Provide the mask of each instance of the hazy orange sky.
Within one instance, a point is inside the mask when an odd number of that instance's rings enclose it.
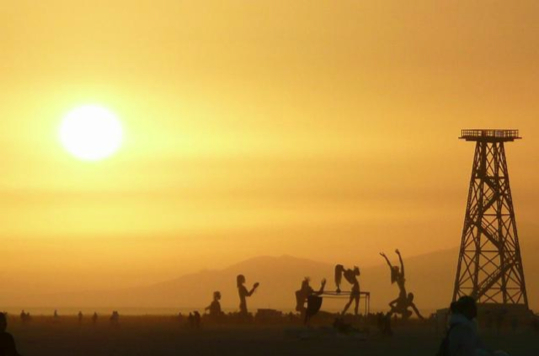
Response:
[[[368,265],[381,262],[377,252],[398,247],[409,256],[459,245],[474,145],[457,140],[461,128],[519,128],[524,139],[507,147],[518,226],[535,232],[539,198],[539,100],[539,1],[390,1],[178,0],[0,1],[0,141],[2,174],[0,178],[0,229],[2,264],[0,279],[7,286],[64,290],[138,285],[167,279],[202,269],[220,268],[252,256],[286,254],[333,263]],[[90,164],[71,157],[59,144],[58,129],[64,114],[82,104],[100,104],[117,113],[125,130],[125,144],[114,157]],[[538,238],[521,233],[521,240]]]

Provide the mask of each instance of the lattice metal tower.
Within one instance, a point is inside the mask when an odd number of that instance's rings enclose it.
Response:
[[[462,130],[460,139],[476,142],[475,152],[459,257],[453,297],[453,301],[464,295],[471,295],[481,304],[519,305],[528,309],[528,302],[522,262],[509,179],[504,143],[520,139],[518,130]]]

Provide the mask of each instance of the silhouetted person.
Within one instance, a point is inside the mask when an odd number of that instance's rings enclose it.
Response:
[[[390,302],[389,304],[398,303],[399,299],[403,301],[407,298],[407,295],[405,285],[405,272],[403,260],[399,250],[397,248],[394,252],[398,255],[401,267],[400,266],[400,271],[398,266],[393,266],[388,258],[384,253],[379,253],[385,259],[387,263],[390,268],[391,276],[391,282],[392,284],[396,282],[399,288],[399,294],[398,298]]]
[[[337,293],[341,293],[340,287],[342,276],[353,286],[350,293],[350,298],[348,302],[343,309],[342,314],[344,315],[352,303],[355,302],[355,306],[354,310],[356,315],[358,315],[358,311],[360,298],[360,287],[359,282],[357,278],[361,274],[359,269],[356,265],[353,270],[351,269],[345,269],[343,265],[336,265],[335,270],[335,281],[337,289]]]
[[[59,316],[57,310],[54,310],[54,315],[53,316],[55,320],[58,320]]]
[[[391,310],[388,313],[390,316],[394,314],[401,314],[403,319],[408,319],[412,315],[412,311],[408,310],[409,306],[415,312],[419,319],[425,319],[420,313],[416,306],[413,302],[414,298],[414,294],[409,292],[405,299],[398,299],[390,303]]]
[[[201,324],[201,316],[199,312],[197,311],[195,311],[193,315],[194,323],[194,328],[199,329]]]
[[[247,290],[247,289],[244,285],[246,281],[245,276],[241,274],[237,276],[237,285],[240,301],[240,314],[244,316],[248,315],[248,311],[247,307],[246,298],[251,296],[255,291],[259,285],[259,283],[254,283],[254,284],[251,290]]]
[[[120,315],[119,315],[118,311],[113,311],[113,312],[110,318],[110,322],[114,325],[118,324],[119,322]]]
[[[81,323],[82,323],[83,317],[83,315],[81,311],[79,311],[78,316],[78,322]]]
[[[31,318],[30,313],[27,313],[23,310],[22,309],[20,316],[21,321],[24,323],[29,322]]]
[[[195,328],[195,319],[192,313],[190,312],[187,319],[188,319],[188,324],[191,329]]]
[[[95,313],[92,316],[92,323],[95,324],[96,324],[97,320],[98,320],[98,316],[97,312],[93,312]]]
[[[378,328],[382,336],[392,336],[393,334],[391,327],[391,316],[388,312],[388,315],[381,312],[377,314],[377,318]]]
[[[324,291],[326,283],[325,279],[322,280],[320,289],[316,292],[310,285],[310,277],[305,277],[301,284],[301,288],[295,292],[296,298],[296,311],[300,312],[300,316],[304,317],[307,309],[305,304],[308,300],[309,296],[316,295],[321,295]]]
[[[458,301],[451,304],[451,314],[449,324],[449,328],[446,337],[440,347],[439,355],[448,356],[473,356],[502,355],[508,355],[501,351],[493,352],[486,347],[478,336],[477,325],[474,321],[477,316],[477,308],[475,300],[471,297],[467,296],[462,296]]]
[[[0,313],[0,356],[20,356],[16,349],[15,341],[12,335],[6,332],[7,324],[7,318],[4,313]]]
[[[220,304],[221,294],[219,291],[215,291],[213,295],[213,300],[209,306],[204,309],[209,311],[209,316],[213,319],[215,320],[221,318],[222,314],[221,306]]]

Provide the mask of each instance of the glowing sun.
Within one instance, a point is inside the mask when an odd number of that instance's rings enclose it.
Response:
[[[123,137],[123,131],[120,123],[118,119],[111,111],[99,106],[87,105],[75,109],[68,113],[63,120],[60,129],[60,140],[65,149],[74,156],[82,160],[95,161],[103,159],[113,154],[120,148]]]

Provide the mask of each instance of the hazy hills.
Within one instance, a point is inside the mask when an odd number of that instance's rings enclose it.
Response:
[[[40,295],[20,295],[15,299],[0,298],[0,303],[8,306],[65,307],[145,307],[200,308],[209,304],[214,290],[222,291],[222,307],[235,309],[239,305],[235,280],[237,274],[245,274],[248,286],[255,282],[260,282],[261,286],[249,301],[249,307],[253,309],[262,307],[289,310],[295,308],[294,291],[298,289],[303,278],[309,276],[312,280],[312,286],[317,289],[321,279],[325,277],[328,281],[326,289],[334,291],[333,272],[333,265],[284,255],[279,257],[263,256],[249,259],[221,270],[209,270],[183,276],[173,280],[143,287],[108,291],[90,291],[71,293]],[[456,248],[408,258],[403,250],[406,270],[407,289],[415,293],[418,307],[429,310],[445,306],[449,303],[453,287],[458,252]],[[397,286],[390,284],[389,269],[380,257],[380,265],[361,268],[360,282],[362,290],[371,291],[371,305],[373,309],[385,309],[388,302],[398,295]],[[537,297],[539,293],[539,259],[535,258],[539,251],[539,242],[527,238],[522,247],[530,303],[532,308],[538,309]],[[323,307],[330,309],[340,309],[345,302],[344,300],[326,300]],[[388,254],[393,263],[398,263],[397,256],[392,252]]]
[[[202,307],[210,303],[213,290],[220,290],[223,296],[222,305],[226,308],[236,308],[238,303],[235,281],[236,275],[242,273],[246,275],[248,286],[257,281],[262,285],[249,301],[249,305],[253,308],[264,307],[290,309],[294,307],[294,291],[298,289],[304,276],[311,276],[313,288],[318,288],[321,279],[325,277],[328,281],[326,289],[334,291],[333,274],[333,265],[284,255],[279,257],[264,256],[250,259],[221,270],[200,272],[183,276],[173,280],[145,287],[111,291],[95,291],[29,296],[21,296],[16,304],[33,306],[96,307],[118,306],[129,307]],[[432,308],[447,304],[451,294],[457,250],[454,249],[406,259],[407,282],[410,290],[415,292],[418,303],[424,308]],[[390,284],[388,267],[384,264],[373,267],[361,268],[362,273],[360,280],[362,290],[371,291],[371,307],[378,309],[383,307],[398,294],[397,287]],[[329,308],[340,308],[344,301],[332,300],[324,305]],[[396,255],[390,257],[397,263]]]

